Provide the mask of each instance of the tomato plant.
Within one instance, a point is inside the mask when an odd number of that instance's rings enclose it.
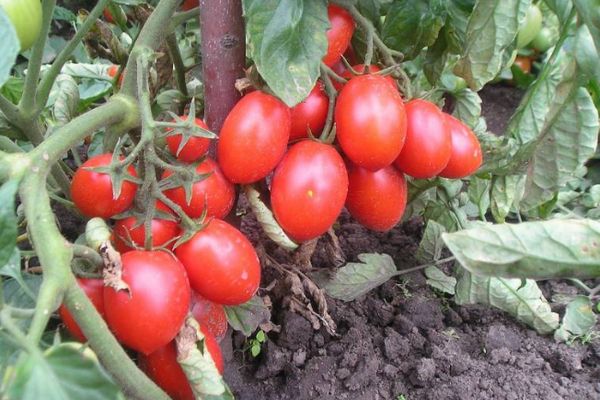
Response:
[[[435,104],[421,99],[415,99],[406,104],[407,125],[406,140],[401,152],[395,161],[395,165],[406,174],[421,179],[434,177],[446,167],[451,155],[452,143],[449,129],[443,113]]]
[[[341,157],[334,148],[328,145],[310,140],[304,140],[292,146],[276,169],[273,178],[271,192],[271,201],[275,217],[287,234],[297,241],[305,241],[318,237],[331,227],[341,212],[348,188],[348,181],[347,172]]]
[[[79,210],[85,215],[89,217],[101,217],[108,218],[124,211],[132,205],[135,196],[137,188],[136,184],[128,180],[123,181],[120,189],[120,193],[115,197],[115,190],[111,175],[105,172],[98,172],[93,170],[93,168],[106,168],[111,164],[112,158],[112,154],[103,154],[91,158],[84,163],[77,171],[74,176],[71,185],[71,193],[73,201]],[[135,169],[130,165],[127,169],[127,174],[133,177],[137,176]]]
[[[77,283],[83,290],[99,313],[100,315],[104,316],[104,305],[103,296],[104,284],[102,279],[84,278],[78,278]],[[59,309],[59,315],[65,325],[68,332],[78,341],[85,342],[86,340],[85,336],[71,314],[65,306],[61,305]]]
[[[275,97],[259,91],[255,91],[243,97],[235,106],[228,115],[221,130],[218,143],[218,160],[224,174],[233,183],[250,183],[255,182],[265,177],[272,171],[283,156],[290,136],[291,118],[289,108]]]
[[[474,133],[462,122],[451,115],[445,114],[451,136],[452,149],[450,159],[445,168],[439,174],[440,176],[453,179],[466,177],[476,172],[482,162],[482,153],[480,144]]]
[[[354,22],[351,15],[344,9],[336,5],[328,5],[328,16],[331,27],[327,32],[327,37],[328,45],[327,52],[323,60],[326,65],[331,66],[340,60],[341,57],[348,47],[354,31]]]
[[[37,39],[41,31],[42,19],[42,6],[40,0],[0,0],[0,6],[8,16],[13,25],[19,39],[21,51],[25,51],[31,47]]]
[[[202,137],[190,137],[182,147],[181,145],[183,134],[175,134],[167,137],[167,144],[171,154],[175,155],[178,160],[185,162],[192,162],[196,161],[206,154],[210,145],[210,139]],[[199,127],[208,130],[207,125],[200,119],[196,117],[195,124]],[[183,116],[181,120],[187,120],[187,116]]]
[[[260,281],[261,272],[258,257],[251,243],[240,231],[220,219],[212,219],[204,228],[195,234],[192,238],[175,249],[175,254],[185,267],[193,290],[205,298],[218,304],[235,305],[248,301],[257,291]]]
[[[406,114],[404,104],[398,91],[390,85],[388,80],[384,77],[376,75],[362,75],[352,79],[345,85],[340,94],[335,109],[335,119],[337,126],[337,138],[343,151],[353,163],[371,170],[377,170],[389,165],[397,158],[404,144],[406,133]]]
[[[122,255],[122,262],[123,268],[122,279],[129,288],[116,291],[113,287],[104,287],[104,304],[107,323],[118,339],[127,346],[144,354],[150,354],[165,345],[173,339],[179,330],[189,310],[191,293],[190,286],[184,267],[178,260],[168,253],[160,251],[131,251]]]
[[[308,131],[315,135],[320,134],[325,124],[327,115],[329,101],[320,82],[318,82],[312,90],[306,99],[291,109],[291,122],[290,141],[308,137]]]

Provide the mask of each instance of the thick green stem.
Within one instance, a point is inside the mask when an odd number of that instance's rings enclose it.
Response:
[[[10,139],[4,136],[0,136],[0,150],[10,153],[20,153],[25,151],[22,149]]]
[[[98,267],[103,267],[103,262],[102,258],[99,253],[98,253],[93,249],[87,246],[83,245],[73,244],[73,253],[75,257],[87,259],[89,261],[94,265]]]
[[[64,303],[88,340],[91,347],[96,353],[103,364],[123,389],[126,394],[134,398],[153,400],[169,400],[168,396],[143,373],[128,356],[114,337],[110,332],[106,324],[84,292],[77,284],[75,280],[70,278],[64,299]]]

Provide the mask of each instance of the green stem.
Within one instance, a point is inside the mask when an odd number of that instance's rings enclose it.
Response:
[[[331,144],[333,141],[332,136],[335,137],[332,129],[333,125],[335,105],[335,101],[337,96],[337,91],[333,85],[328,72],[323,63],[321,63],[321,77],[324,82],[327,95],[329,100],[327,117],[326,122],[319,140],[326,141],[331,140]]]
[[[185,68],[177,42],[176,36],[175,34],[171,34],[167,36],[166,42],[169,52],[172,61],[175,69],[175,73],[176,83],[179,90],[184,96],[189,97],[189,95],[185,79]]]
[[[142,372],[129,357],[111,333],[106,324],[89,299],[71,275],[64,298],[64,303],[70,312],[104,366],[124,390],[126,394],[136,399],[161,400],[166,400],[170,398]]]
[[[0,150],[4,151],[8,153],[20,153],[24,152],[24,150],[18,146],[18,145],[8,138],[4,136],[0,136]]]
[[[454,256],[453,256],[442,259],[436,261],[420,265],[406,269],[400,270],[396,272],[393,276],[397,276],[417,271],[424,269],[430,266],[435,266],[456,260]]]
[[[98,267],[103,267],[103,260],[101,256],[93,249],[89,247],[84,245],[74,244],[73,247],[73,253],[74,257],[83,258],[87,259],[94,265]]]
[[[169,26],[168,32],[171,33],[180,25],[188,20],[194,18],[199,17],[200,13],[200,9],[197,7],[193,9],[188,11],[176,13],[171,19]]]
[[[56,0],[44,0],[42,4],[43,18],[41,31],[39,37],[34,46],[30,57],[22,96],[19,105],[22,115],[30,118],[37,114],[35,108],[36,95],[42,62],[43,55],[46,42],[50,29],[54,9],[56,4]],[[39,106],[43,108],[43,104]]]
[[[96,5],[92,10],[84,22],[73,37],[61,51],[53,62],[51,66],[45,73],[39,85],[38,92],[36,98],[37,104],[41,111],[47,102],[49,94],[56,78],[60,73],[63,66],[70,58],[73,52],[80,43],[84,37],[96,23],[97,18],[101,15],[109,0],[98,0]]]
[[[0,111],[4,114],[8,121],[9,121],[14,125],[19,126],[18,120],[19,121],[23,120],[19,112],[19,108],[14,104],[7,99],[4,95],[0,94]]]

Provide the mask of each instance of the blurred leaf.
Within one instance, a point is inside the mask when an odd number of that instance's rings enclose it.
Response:
[[[293,106],[306,98],[314,86],[320,73],[320,63],[327,50],[326,30],[330,27],[327,17],[326,2],[323,0],[307,0],[300,2],[293,0],[243,0],[243,4],[249,55],[254,61],[259,72],[274,92],[279,97],[289,106]]]
[[[441,234],[446,231],[444,227],[433,220],[429,220],[427,224],[417,251],[416,256],[417,260],[422,263],[429,263],[438,260],[444,247],[444,243],[441,238]]]
[[[527,222],[518,224],[480,225],[475,228],[463,230],[458,232],[441,234],[444,242],[463,267],[471,272],[481,275],[514,278],[546,279],[555,278],[600,278],[600,222],[581,219],[577,220],[557,219],[537,222]]]
[[[485,220],[485,215],[490,206],[490,202],[491,180],[476,177],[472,177],[469,182],[468,193],[470,201],[474,203],[478,207],[479,215],[480,219]]]
[[[592,309],[593,305],[590,299],[586,296],[577,296],[567,305],[565,314],[559,329],[555,331],[554,336],[555,340],[566,342],[585,335],[589,333],[597,323],[597,318]]]
[[[388,254],[368,253],[358,254],[359,263],[348,263],[336,271],[334,276],[329,280],[320,284],[328,295],[334,298],[344,301],[352,301],[384,283],[397,274],[397,270],[392,258]]]
[[[524,186],[525,180],[523,175],[507,175],[505,176],[498,176],[494,177],[491,192],[491,210],[495,220],[500,223],[504,222],[506,217],[512,209],[516,207],[523,195]]]
[[[427,278],[426,283],[436,289],[448,294],[453,295],[455,294],[455,289],[457,282],[456,278],[451,276],[447,275],[437,267],[433,266],[428,266],[424,271],[425,275]]]
[[[456,102],[453,114],[454,116],[473,129],[478,125],[481,114],[481,99],[478,94],[470,89],[464,89],[454,93],[454,95]]]
[[[256,330],[260,324],[264,323],[270,320],[271,315],[269,310],[265,305],[263,300],[258,296],[254,296],[246,303],[236,306],[224,306],[228,321],[232,328],[243,333],[247,338]]]
[[[64,74],[59,74],[51,91],[50,98],[54,99],[53,104],[53,112],[55,120],[61,125],[66,124],[76,116],[77,109],[79,101],[79,91],[77,83],[71,76]]]
[[[584,21],[587,26],[595,44],[596,52],[600,52],[600,2],[597,0],[573,0],[574,5],[580,18]]]
[[[579,69],[590,77],[600,83],[600,68],[597,67],[600,65],[600,59],[598,51],[595,47],[593,39],[587,26],[582,24],[577,30],[573,47],[574,53]]]
[[[551,311],[551,308],[535,281],[528,279],[524,281],[520,279],[511,279],[499,278],[477,275],[460,268],[458,281],[456,287],[456,301],[458,305],[471,304],[481,304],[495,307],[509,313],[519,321],[535,329],[538,333],[545,334],[553,332],[558,326],[559,315]]]
[[[5,265],[9,261],[13,254],[16,244],[17,232],[17,223],[15,209],[15,197],[18,189],[19,181],[12,178],[0,186],[0,267]]]
[[[2,87],[9,77],[20,50],[20,43],[13,25],[9,18],[2,7],[0,7],[0,39],[0,53],[2,56],[0,59],[0,87]]]

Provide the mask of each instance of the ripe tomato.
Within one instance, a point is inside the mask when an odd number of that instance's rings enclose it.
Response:
[[[192,299],[191,312],[193,316],[204,329],[219,341],[224,337],[228,327],[227,317],[224,310],[223,306],[210,301],[204,298],[200,295],[192,291]]]
[[[434,177],[445,168],[450,158],[451,152],[451,136],[443,113],[435,104],[421,99],[414,99],[406,104],[406,111],[408,124],[405,144],[395,163],[400,170],[413,177],[421,179]]]
[[[520,27],[518,32],[517,39],[517,48],[522,48],[529,44],[538,34],[542,27],[542,21],[543,17],[541,12],[538,6],[532,3],[528,10],[524,21]]]
[[[530,57],[521,56],[517,56],[513,64],[517,66],[520,70],[527,74],[529,74],[531,71],[532,62]]]
[[[143,220],[138,220],[134,215],[117,221],[114,226],[113,232],[115,247],[120,253],[135,250],[126,243],[132,242],[139,247],[144,247],[145,237],[145,230]],[[151,227],[152,243],[152,247],[160,247],[171,241],[167,247],[171,249],[173,244],[171,240],[180,234],[180,229],[177,222],[170,220],[158,217],[152,219]],[[156,209],[167,213],[173,213],[164,203],[156,201]]]
[[[352,16],[342,7],[335,5],[328,5],[328,16],[331,27],[327,32],[328,47],[327,52],[323,59],[323,62],[330,67],[340,60],[342,54],[345,52],[349,45],[355,28]]]
[[[113,189],[112,180],[109,174],[96,172],[86,168],[101,167],[107,166],[111,163],[112,155],[107,153],[95,156],[89,159],[79,167],[74,176],[71,185],[71,193],[73,201],[79,210],[85,215],[89,217],[98,217],[109,218],[128,209],[133,202],[137,188],[137,184],[126,180],[122,183],[120,195],[116,198],[113,197]],[[127,170],[128,174],[135,177],[137,176],[135,169],[130,165]]]
[[[185,267],[189,277],[192,289],[205,298],[218,304],[231,305],[237,305],[246,302],[254,295],[258,288],[261,274],[260,265],[257,254],[249,240],[239,230],[219,219],[212,219],[205,228],[198,232],[189,240],[175,249],[175,253]]]
[[[182,138],[182,134],[174,134],[176,135],[166,137],[167,144],[170,151],[179,160],[185,162],[193,162],[199,160],[208,151],[210,144],[210,139],[201,137],[191,137],[179,152],[179,149]],[[195,124],[204,129],[208,130],[208,126],[200,118],[195,118]],[[183,116],[182,119],[187,121],[187,116]]]
[[[273,177],[271,191],[271,201],[274,214],[277,220],[286,233],[293,239],[300,242],[316,238],[327,231],[333,224],[339,215],[344,205],[348,188],[348,178],[346,169],[342,158],[332,146],[310,140],[304,140],[292,146],[276,169]]]
[[[403,101],[398,91],[390,85],[388,80],[384,77],[376,75],[362,75],[352,79],[345,85],[338,98],[335,110],[335,119],[337,127],[337,138],[344,152],[352,162],[370,170],[377,170],[388,166],[397,158],[404,144],[406,133],[406,114]]]
[[[175,342],[170,342],[165,346],[148,355],[140,354],[139,360],[140,368],[160,387],[171,397],[175,400],[195,400],[193,392],[186,375],[177,360],[177,351]],[[213,336],[206,332],[201,325],[201,330],[205,336],[205,340],[206,346],[219,372],[223,374],[224,364],[222,354],[217,342]]]
[[[117,74],[119,70],[119,66],[115,65],[113,65],[108,68],[107,73],[109,77],[114,78]],[[124,76],[124,70],[120,75],[118,79],[118,83],[119,87],[122,85]]]
[[[227,117],[221,130],[218,142],[218,160],[224,174],[232,183],[253,183],[267,176],[275,167],[285,152],[289,138],[291,126],[290,109],[275,97],[259,91],[254,91],[245,96],[236,104]]]
[[[210,173],[210,175],[201,181],[195,182],[192,186],[192,195],[189,204],[187,203],[185,191],[183,187],[176,187],[172,189],[165,190],[164,193],[168,198],[180,206],[189,217],[196,218],[201,217],[205,207],[207,208],[207,216],[221,218],[225,217],[231,210],[233,206],[235,198],[235,190],[233,184],[226,179],[216,162],[208,157],[196,167],[196,174],[206,174]],[[165,171],[162,176],[162,180],[173,174],[172,171]]]
[[[35,42],[39,36],[41,30],[42,20],[42,8],[40,0],[0,0],[0,6],[7,15],[14,28],[20,43],[20,51],[28,50]]]
[[[104,287],[102,279],[94,279],[78,278],[77,283],[83,290],[101,316],[104,318],[104,313],[103,290]],[[83,333],[71,314],[65,306],[61,305],[58,311],[61,318],[68,332],[77,340],[84,343],[87,340]]]
[[[321,83],[318,82],[305,100],[295,106],[291,110],[291,124],[290,141],[308,137],[308,128],[315,135],[320,134],[325,124],[327,116],[329,101]]]
[[[182,325],[189,310],[191,294],[189,283],[184,267],[177,259],[167,252],[157,251],[131,251],[122,255],[123,274],[122,279],[129,287],[129,291],[125,290],[117,291],[111,287],[104,287],[104,303],[107,323],[120,342],[135,350],[148,355],[173,340]]]
[[[358,75],[353,74],[351,70],[345,69],[340,75],[344,78],[348,80],[352,79]],[[352,65],[352,69],[359,74],[364,74],[365,70],[365,64]],[[384,75],[385,79],[391,84],[394,89],[396,89],[396,83],[392,77],[388,75]],[[381,68],[376,65],[371,65],[369,69],[370,73],[375,73],[381,71]],[[338,91],[342,89],[344,85],[344,83],[332,80],[334,86]]]
[[[393,165],[374,172],[357,166],[350,165],[348,169],[349,179],[348,195],[346,201],[346,208],[359,223],[372,230],[384,232],[394,227],[401,219],[407,203],[407,185],[403,175]]]
[[[103,11],[103,15],[105,19],[108,23],[114,24],[115,22],[113,17],[109,9],[107,8],[106,7]]]
[[[482,153],[479,141],[476,136],[469,127],[462,122],[451,115],[445,114],[445,117],[448,123],[451,135],[452,146],[451,157],[446,167],[439,174],[439,176],[456,179],[465,177],[471,175],[481,166],[482,160]]]
[[[182,10],[186,11],[190,10],[199,6],[199,0],[184,0],[184,1],[182,5]]]

